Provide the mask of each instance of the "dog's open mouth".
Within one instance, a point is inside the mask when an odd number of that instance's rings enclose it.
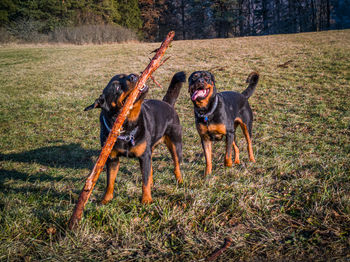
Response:
[[[191,98],[192,100],[193,101],[194,101],[199,98],[202,99],[203,99],[208,96],[208,95],[210,91],[209,87],[208,89],[203,89],[197,90],[193,93]]]

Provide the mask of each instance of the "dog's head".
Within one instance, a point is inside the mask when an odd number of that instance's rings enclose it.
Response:
[[[139,76],[135,74],[125,75],[121,74],[113,77],[104,89],[100,97],[96,99],[94,103],[84,109],[84,111],[90,110],[96,108],[101,108],[101,109],[111,113],[117,113],[123,106],[126,100],[130,94],[134,89],[139,78]],[[144,99],[148,91],[148,86],[145,84],[134,103]]]
[[[208,103],[210,102],[212,98],[214,98],[216,94],[215,79],[213,75],[210,72],[206,71],[195,71],[197,72],[193,72],[189,78],[189,90],[188,90],[190,94],[192,102],[197,106],[200,107],[207,107]]]

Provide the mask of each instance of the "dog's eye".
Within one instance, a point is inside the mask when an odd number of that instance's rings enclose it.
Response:
[[[137,80],[137,79],[136,75],[130,75],[129,80],[129,81],[134,82],[138,81]]]

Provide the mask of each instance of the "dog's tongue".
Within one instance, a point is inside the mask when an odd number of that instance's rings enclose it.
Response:
[[[205,90],[196,90],[193,94],[191,98],[193,100],[191,101],[195,101],[198,97],[204,97],[206,95],[207,91]]]

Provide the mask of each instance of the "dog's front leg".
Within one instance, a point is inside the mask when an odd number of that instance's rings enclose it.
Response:
[[[152,165],[151,160],[152,162],[151,155],[152,155],[151,150],[146,149],[146,150],[143,155],[139,158],[142,175],[142,184],[143,182],[142,189],[142,203],[147,204],[151,203],[152,201],[151,192],[151,188],[153,181],[153,174]]]
[[[201,141],[204,152],[206,163],[206,168],[204,176],[205,174],[205,176],[210,174],[212,170],[212,141],[207,137],[203,136],[202,138],[201,136]]]
[[[113,199],[114,184],[116,179],[117,173],[118,173],[120,164],[119,157],[117,157],[113,159],[108,159],[106,164],[107,166],[107,185],[105,194],[101,202],[101,204],[106,204]]]
[[[234,135],[232,133],[228,132],[227,131],[226,138],[226,152],[225,156],[224,165],[228,167],[232,167],[232,146],[234,142]]]

